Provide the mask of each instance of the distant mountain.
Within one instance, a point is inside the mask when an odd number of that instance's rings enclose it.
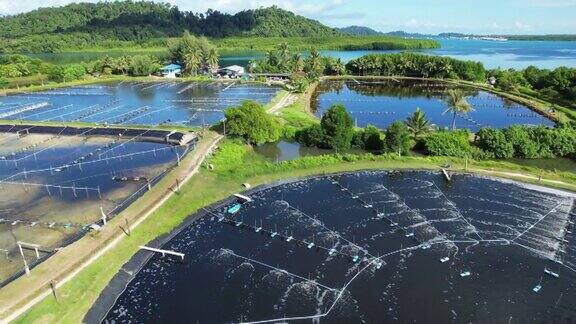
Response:
[[[434,37],[434,35],[426,34],[414,33],[410,33],[403,31],[394,31],[386,33],[385,34],[385,35],[392,36],[407,38],[427,38]]]
[[[253,27],[241,34],[247,35],[269,37],[312,37],[339,36],[343,34],[335,28],[328,27],[315,20],[307,18],[279,8],[275,6],[267,8],[263,8],[241,12],[235,15],[243,14],[254,16],[254,22]]]
[[[202,13],[182,11],[175,6],[165,3],[158,3],[151,1],[133,1],[127,0],[92,3],[75,3],[60,7],[40,8],[30,12],[0,18],[0,52],[51,52],[58,51],[62,48],[83,48],[93,46],[123,46],[119,43],[128,41],[140,44],[154,40],[181,36],[186,29],[193,34],[217,38],[232,36],[289,37],[318,37],[341,36],[341,32],[318,22],[276,7],[263,8],[242,11],[233,15],[212,10]]]
[[[232,15],[210,10],[205,13],[197,13],[182,11],[170,4],[147,1],[129,1],[121,1],[90,3],[75,3],[60,7],[41,8],[27,13],[0,18],[0,37],[15,38],[36,34],[47,34],[81,32],[97,33],[123,40],[140,40],[144,38],[180,36],[186,29],[195,34],[213,37],[222,37],[236,35],[253,35],[269,37],[314,37],[343,35],[335,29],[328,27],[316,21],[273,6],[273,7],[242,11]]]
[[[366,36],[379,35],[383,35],[383,33],[375,30],[368,27],[362,26],[358,26],[352,25],[354,26],[343,27],[345,28],[339,28],[339,31],[346,34],[356,36]]]

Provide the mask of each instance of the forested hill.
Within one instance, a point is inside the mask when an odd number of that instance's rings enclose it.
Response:
[[[253,14],[254,20],[254,26],[243,34],[255,36],[276,37],[315,37],[338,36],[344,35],[335,28],[331,28],[324,25],[317,21],[300,16],[288,11],[280,9],[276,7],[271,7],[247,11]]]
[[[217,38],[232,36],[299,37],[321,37],[342,35],[339,31],[312,20],[275,7],[241,11],[233,15],[211,10],[205,13],[197,13],[182,11],[172,5],[147,1],[115,1],[113,2],[85,3],[70,4],[62,7],[42,8],[26,13],[0,18],[0,51],[19,52],[47,52],[56,51],[61,47],[67,45],[73,47],[96,46],[105,42],[112,43],[119,41],[143,42],[161,38],[180,36],[186,29],[194,34]]]
[[[384,33],[375,30],[368,27],[362,26],[347,26],[349,27],[340,28],[339,30],[344,33],[349,35],[358,36],[368,36],[379,35],[383,35]]]

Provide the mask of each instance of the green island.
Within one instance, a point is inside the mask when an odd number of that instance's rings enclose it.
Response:
[[[186,125],[125,123],[126,129],[193,132],[200,137],[195,149],[161,180],[96,234],[90,234],[67,246],[32,270],[32,277],[20,277],[0,289],[0,320],[8,319],[15,323],[80,323],[115,275],[146,244],[176,228],[194,214],[247,188],[293,179],[364,170],[428,170],[502,178],[574,192],[576,187],[576,68],[543,69],[531,66],[524,69],[486,69],[482,63],[416,53],[408,50],[439,48],[438,41],[369,34],[354,36],[276,7],[246,10],[233,15],[212,10],[204,15],[182,11],[168,4],[124,1],[120,2],[71,4],[60,8],[46,8],[0,19],[0,84],[0,98],[72,87],[124,83],[161,84],[165,80],[158,75],[168,63],[178,63],[183,68],[178,78],[170,81],[175,85],[192,82],[200,84],[247,84],[265,87],[273,84],[282,88],[266,104],[248,100],[222,110],[222,120],[211,125],[194,126]],[[443,127],[435,126],[421,109],[414,107],[409,117],[380,128],[370,124],[360,128],[344,103],[334,102],[320,117],[313,108],[319,86],[327,82],[367,83],[404,81],[430,83],[444,88],[441,97],[452,123]],[[468,98],[470,91],[482,91],[526,107],[535,114],[552,122],[552,126],[511,125],[501,128],[481,127],[476,131],[457,127],[456,119],[468,116],[475,108]],[[220,55],[229,51],[251,51],[264,52],[261,58],[254,58],[246,69],[251,78],[229,80],[218,77]],[[30,53],[55,53],[71,51],[111,51],[115,50],[139,53],[69,64],[54,64],[26,55]],[[322,153],[279,162],[258,152],[257,147],[280,141],[296,143],[301,147],[319,149]],[[104,128],[109,126],[82,121],[34,121],[5,119],[0,125],[58,126]],[[347,61],[321,55],[320,50],[407,50],[401,53],[371,54]],[[129,236],[122,226],[135,224]],[[358,28],[348,29],[358,33],[368,33]],[[517,36],[519,40],[540,40]],[[415,90],[407,89],[399,97]],[[559,36],[555,40],[570,40]]]

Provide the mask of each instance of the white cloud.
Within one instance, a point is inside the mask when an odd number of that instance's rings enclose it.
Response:
[[[530,30],[532,29],[530,25],[526,23],[519,21],[515,21],[514,26],[517,30],[525,31]]]

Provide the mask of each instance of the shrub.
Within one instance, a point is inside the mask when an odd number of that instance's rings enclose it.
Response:
[[[396,121],[387,127],[385,134],[385,145],[387,150],[392,152],[396,152],[400,154],[407,154],[413,146],[412,141],[410,137],[410,133],[405,123],[400,121]]]
[[[325,146],[338,150],[345,150],[350,148],[354,132],[353,120],[343,105],[337,104],[329,108],[322,118],[321,123],[322,130],[325,136],[324,135]]]
[[[371,151],[383,151],[385,147],[384,135],[379,129],[372,125],[368,125],[364,130],[359,131],[354,134],[353,145],[359,148]]]
[[[306,146],[314,147],[320,147],[325,148],[325,136],[322,128],[320,124],[315,124],[311,126],[303,129],[296,132],[295,137],[298,142]]]
[[[427,153],[434,156],[444,156],[467,157],[471,156],[472,152],[472,147],[469,142],[470,132],[466,130],[458,130],[456,131],[439,131],[431,134],[424,139],[424,145]]]
[[[267,114],[264,108],[261,104],[253,101],[244,101],[240,106],[230,108],[225,111],[225,116],[227,120],[226,127],[229,133],[243,138],[249,142],[257,145],[278,140],[281,132],[280,127],[277,121]]]
[[[508,159],[514,157],[514,148],[512,144],[506,138],[505,134],[501,130],[489,128],[481,128],[476,134],[476,143],[478,147],[487,152],[491,152],[489,153],[496,158],[503,159]]]
[[[531,131],[529,128],[517,125],[514,125],[504,130],[505,135],[507,140],[511,143],[514,149],[514,155],[515,157],[532,159],[540,157],[539,150],[539,146],[533,139],[531,135]]]

